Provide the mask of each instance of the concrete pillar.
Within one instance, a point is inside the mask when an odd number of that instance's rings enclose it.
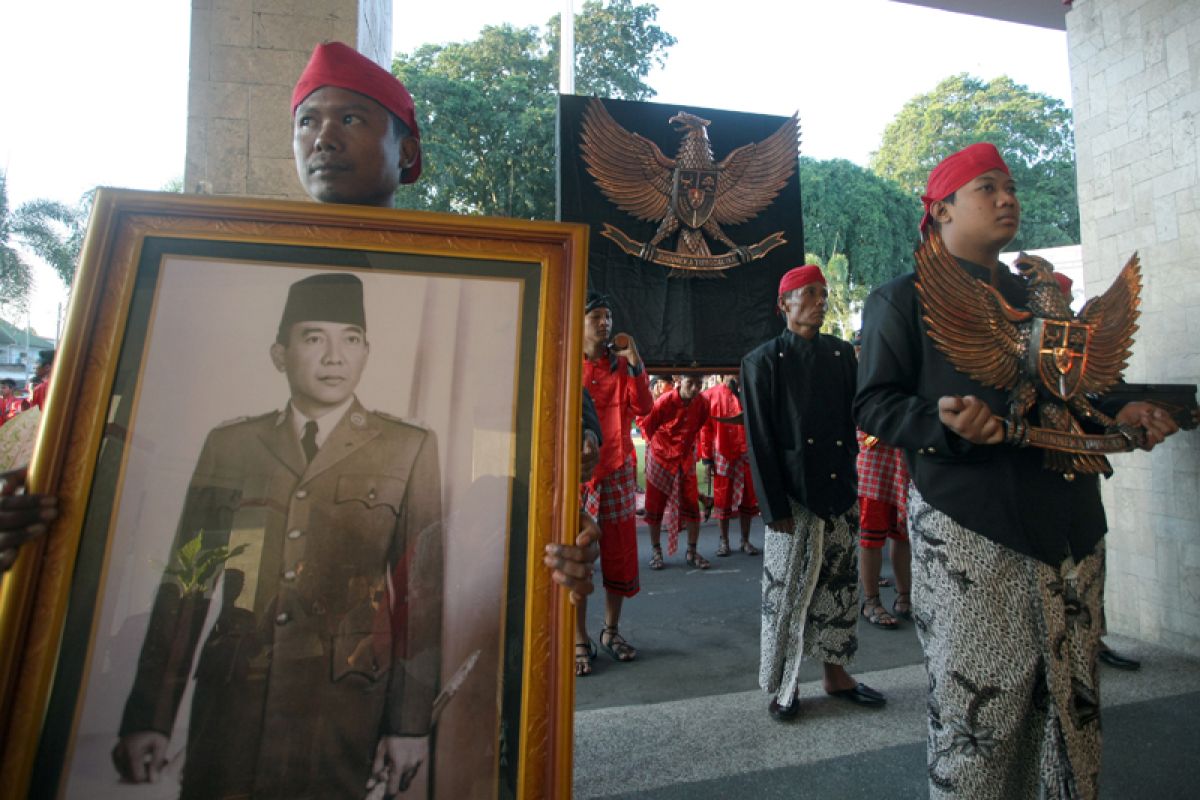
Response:
[[[1200,383],[1200,4],[1192,0],[1076,0],[1066,18],[1074,105],[1084,268],[1088,295],[1105,290],[1134,250],[1141,255],[1144,273],[1140,326],[1126,379],[1133,382]],[[1184,432],[1150,453],[1115,456],[1116,476],[1103,489],[1109,521],[1106,609],[1110,630],[1200,655],[1200,432]]]
[[[291,150],[290,91],[316,44],[330,39],[350,43],[385,67],[391,68],[391,0],[192,0],[192,15],[187,138],[184,190],[216,194],[301,198],[305,196],[296,176]]]

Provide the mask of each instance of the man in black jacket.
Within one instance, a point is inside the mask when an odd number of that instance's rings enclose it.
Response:
[[[861,429],[906,450],[912,479],[908,511],[913,563],[913,611],[924,651],[929,684],[928,768],[931,798],[1096,797],[1100,758],[1099,702],[1095,663],[1101,620],[1105,518],[1096,475],[1061,474],[1044,469],[1042,451],[1003,444],[1008,394],[958,373],[930,339],[912,273],[875,290],[866,304],[856,414]],[[964,272],[992,286],[1015,308],[1026,307],[1026,286],[999,261],[999,252],[1016,234],[1021,216],[1015,183],[995,146],[980,142],[948,157],[930,175],[921,227],[927,238],[937,232]],[[1146,427],[1149,447],[1177,428],[1167,415],[1144,403],[1129,403],[1116,415],[1119,422]]]
[[[798,714],[796,695],[800,662],[804,656],[823,660],[825,692],[861,705],[880,706],[886,702],[880,693],[854,680],[845,669],[857,649],[856,620],[858,597],[857,551],[858,517],[855,473],[856,431],[851,412],[856,383],[856,361],[850,344],[819,332],[824,321],[828,294],[825,280],[818,266],[806,265],[789,271],[781,281],[776,305],[788,324],[785,330],[747,355],[741,366],[745,420],[752,472],[767,530],[765,534],[760,686],[775,696],[768,709],[773,717],[786,720]]]

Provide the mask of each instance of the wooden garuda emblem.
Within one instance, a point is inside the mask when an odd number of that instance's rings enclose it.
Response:
[[[799,121],[795,114],[767,139],[736,148],[723,160],[715,163],[707,132],[709,121],[681,110],[667,121],[684,135],[675,159],[669,158],[649,139],[620,127],[599,100],[592,100],[583,115],[581,151],[588,170],[602,192],[615,206],[641,220],[660,223],[655,235],[647,242],[639,242],[607,222],[602,233],[628,254],[672,269],[672,277],[722,277],[721,270],[760,258],[787,241],[781,230],[749,246],[739,245],[723,232],[721,225],[738,225],[753,219],[772,203],[796,169],[799,149]],[[706,237],[728,248],[726,252],[713,255]],[[679,237],[674,251],[659,246],[676,233]]]
[[[967,274],[946,250],[936,231],[916,252],[916,284],[930,338],[955,368],[987,386],[1009,390],[1009,408],[1005,423],[1008,444],[1045,448],[1045,467],[1064,474],[1113,472],[1103,453],[1130,451],[1144,442],[1141,428],[1123,425],[1094,407],[1088,397],[1104,393],[1119,382],[1130,355],[1140,302],[1141,277],[1138,257],[1134,253],[1107,292],[1088,301],[1076,317],[1056,283],[1052,265],[1043,259],[1022,253],[1015,263],[1028,285],[1028,310],[1015,309],[995,288]],[[1084,433],[1082,420],[1099,425],[1105,433]],[[1029,421],[1030,412],[1036,410],[1036,425]]]

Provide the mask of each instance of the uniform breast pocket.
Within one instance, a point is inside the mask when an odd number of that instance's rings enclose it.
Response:
[[[334,500],[338,504],[359,504],[366,510],[381,510],[384,506],[397,516],[400,512],[407,483],[406,479],[392,476],[361,474],[340,475],[337,483]]]

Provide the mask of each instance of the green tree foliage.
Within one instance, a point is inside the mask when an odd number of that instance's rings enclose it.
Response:
[[[1020,233],[1011,246],[1015,249],[1030,249],[1079,243],[1079,227],[1072,114],[1061,100],[1035,92],[1003,75],[987,82],[964,73],[943,80],[932,92],[912,98],[886,128],[880,148],[873,154],[870,165],[875,174],[893,180],[919,198],[931,169],[945,156],[975,142],[986,141],[996,144],[1009,166],[1020,191],[1023,215]]]
[[[551,220],[555,214],[555,129],[558,76],[559,21],[556,15],[544,29],[537,27],[487,26],[474,41],[422,46],[410,54],[397,54],[392,68],[417,100],[418,121],[422,132],[423,170],[420,182],[397,192],[397,205],[401,207]],[[587,0],[576,20],[576,91],[624,99],[647,99],[655,93],[642,80],[655,64],[661,64],[675,39],[654,24],[658,9],[651,5],[636,5],[630,0]]]
[[[24,204],[16,212],[14,226],[18,235],[26,246],[55,270],[58,276],[69,289],[72,285],[80,254],[94,197],[94,189],[84,194],[76,205],[72,206],[56,201],[37,199]]]
[[[17,248],[18,240],[18,233],[15,226],[16,220],[15,216],[10,210],[7,193],[6,174],[0,170],[0,307],[9,310],[22,310],[27,306],[29,294],[32,287],[32,272],[28,263]]]
[[[802,156],[800,164],[805,246],[824,263],[840,253],[846,258],[845,299],[847,312],[859,308],[870,290],[911,269],[913,251],[921,241],[917,228],[921,213],[921,203],[896,184],[846,160],[818,161]]]

